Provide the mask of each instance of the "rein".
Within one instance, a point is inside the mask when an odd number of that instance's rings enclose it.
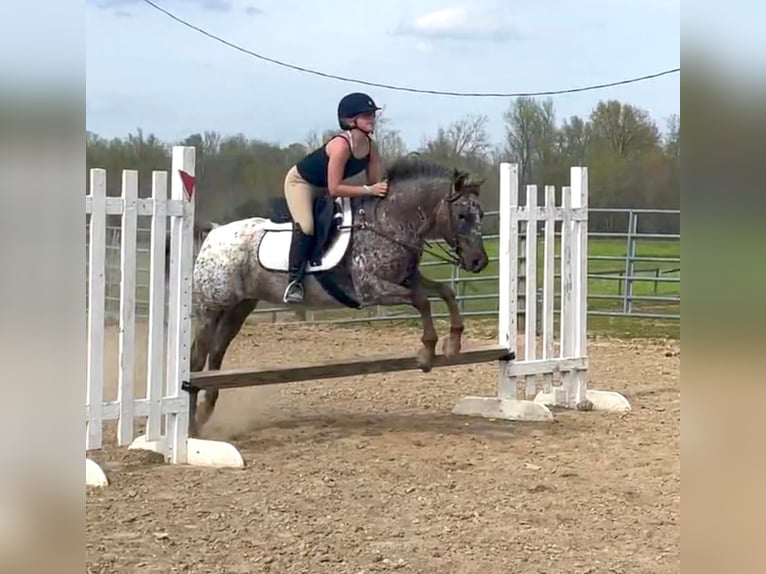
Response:
[[[438,246],[446,255],[446,256],[436,252],[423,249],[415,245],[398,239],[388,234],[377,229],[365,220],[360,223],[350,226],[351,228],[369,230],[391,241],[409,249],[421,255],[424,253],[428,254],[444,262],[452,264],[457,266],[462,267],[462,262],[458,254],[454,251],[449,250],[439,243]],[[363,218],[365,214],[363,209],[359,209],[359,213]],[[424,241],[426,246],[431,247],[431,245],[428,241]]]
[[[344,229],[358,229],[371,231],[391,241],[415,252],[421,257],[424,252],[442,261],[459,267],[464,268],[463,262],[460,257],[460,247],[457,234],[454,228],[454,223],[452,215],[452,203],[460,197],[460,194],[455,192],[453,187],[449,196],[441,200],[440,203],[444,203],[447,207],[448,212],[447,216],[451,241],[446,239],[450,249],[445,248],[441,243],[437,246],[446,254],[443,255],[434,251],[430,251],[419,247],[413,244],[398,239],[389,234],[377,229],[368,221],[364,208],[359,208],[358,213],[362,219],[361,222],[347,226],[341,227]],[[424,244],[430,248],[431,244],[425,239]],[[450,244],[454,241],[454,245]]]

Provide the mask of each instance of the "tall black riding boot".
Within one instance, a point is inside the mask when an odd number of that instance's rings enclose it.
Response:
[[[304,290],[302,282],[307,264],[307,261],[313,236],[304,234],[300,226],[296,223],[294,226],[290,249],[288,274],[290,279],[283,296],[283,302],[288,303],[299,303],[303,302],[304,294]]]

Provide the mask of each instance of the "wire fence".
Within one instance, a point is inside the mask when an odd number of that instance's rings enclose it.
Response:
[[[680,210],[590,208],[590,218],[605,217],[625,219],[624,232],[589,232],[588,281],[589,302],[588,314],[592,316],[680,320],[680,233],[642,233],[642,220],[651,218],[655,229],[658,217],[668,219],[668,229],[680,229]],[[482,317],[496,317],[498,312],[497,235],[488,234],[483,237],[491,262],[481,274],[475,275],[458,269],[451,265],[425,256],[421,267],[425,275],[448,283],[455,292],[460,310],[465,316]],[[283,305],[262,303],[252,314],[253,320],[281,323],[294,322],[342,324],[416,319],[420,317],[413,308],[406,306],[377,306],[362,310],[340,309],[336,310],[296,311]],[[106,316],[113,319],[119,315],[120,269],[120,226],[109,226],[107,230],[106,301]],[[138,228],[136,317],[147,318],[149,303],[149,228]],[[440,299],[431,299],[434,318],[447,318],[449,314],[445,304]],[[519,249],[519,277],[524,282],[524,244]],[[524,308],[524,287],[519,285],[520,310]],[[538,300],[541,304],[542,272],[538,280]],[[495,211],[486,213],[487,218],[498,217],[499,213]],[[558,298],[559,276],[556,272],[556,294]],[[525,239],[523,226],[519,233],[522,243]],[[557,249],[556,260],[558,265],[559,254]]]

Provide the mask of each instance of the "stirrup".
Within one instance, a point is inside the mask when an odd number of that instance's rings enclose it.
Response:
[[[293,303],[302,302],[304,297],[304,291],[303,286],[301,282],[297,280],[292,280],[287,286],[284,293],[283,298],[283,303]]]

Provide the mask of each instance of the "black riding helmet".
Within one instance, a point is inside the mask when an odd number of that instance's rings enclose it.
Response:
[[[376,105],[374,101],[368,94],[356,92],[348,94],[341,99],[338,105],[338,118],[339,124],[342,129],[347,128],[343,124],[343,119],[349,119],[359,114],[367,112],[374,112],[383,109]]]

